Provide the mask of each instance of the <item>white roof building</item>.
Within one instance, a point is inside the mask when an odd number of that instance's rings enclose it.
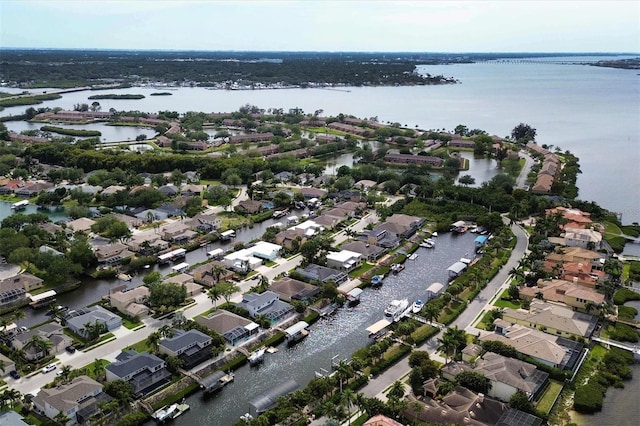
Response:
[[[326,257],[328,266],[336,268],[343,270],[350,271],[360,266],[362,259],[362,254],[347,250],[342,250],[338,252],[331,252],[327,253]]]

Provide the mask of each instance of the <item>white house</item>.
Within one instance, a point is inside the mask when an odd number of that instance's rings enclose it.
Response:
[[[253,251],[253,256],[255,257],[272,261],[281,253],[282,247],[279,245],[263,241],[262,240],[249,249]]]
[[[362,254],[347,250],[342,250],[338,252],[331,252],[327,253],[326,257],[327,261],[327,266],[348,272],[353,270],[360,266],[362,261]]]
[[[598,249],[601,247],[602,239],[602,234],[599,232],[592,229],[571,229],[566,232],[564,236],[565,242],[567,246],[572,247],[581,247],[587,249]],[[592,245],[594,247],[589,247]]]
[[[245,273],[261,265],[263,260],[253,256],[253,249],[243,249],[229,254],[224,257],[223,260],[225,267],[231,270],[238,272]]]

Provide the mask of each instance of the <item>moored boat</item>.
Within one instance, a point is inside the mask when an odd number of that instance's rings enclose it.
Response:
[[[264,359],[264,355],[267,349],[263,347],[251,353],[248,358],[247,358],[250,365],[257,365],[263,362]]]
[[[395,322],[399,321],[403,316],[405,312],[409,306],[409,303],[407,299],[402,299],[400,300],[393,300],[387,307],[384,312],[385,316],[391,318]]]
[[[374,287],[380,287],[382,284],[384,277],[383,275],[376,275],[371,278],[371,285]]]
[[[415,301],[412,307],[412,312],[417,314],[418,313],[420,312],[424,305],[424,302],[421,300],[419,299]]]

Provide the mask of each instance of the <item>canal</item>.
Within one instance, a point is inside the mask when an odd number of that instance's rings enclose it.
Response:
[[[448,274],[446,270],[451,264],[463,257],[474,256],[474,234],[455,235],[444,234],[437,238],[435,249],[418,248],[416,261],[407,260],[405,270],[398,274],[387,277],[380,289],[366,289],[361,296],[361,303],[355,308],[342,308],[329,318],[323,319],[311,326],[310,336],[291,348],[281,343],[276,354],[265,354],[264,364],[257,368],[245,366],[235,371],[235,381],[212,398],[204,399],[199,391],[186,400],[192,409],[176,420],[175,425],[200,424],[230,425],[239,421],[242,414],[252,411],[248,401],[271,388],[293,378],[302,388],[322,369],[331,370],[331,361],[334,356],[338,359],[348,359],[354,351],[368,344],[369,340],[365,328],[384,317],[383,311],[391,300],[407,298],[411,304],[417,299],[426,299],[426,288],[433,282],[447,283]]]

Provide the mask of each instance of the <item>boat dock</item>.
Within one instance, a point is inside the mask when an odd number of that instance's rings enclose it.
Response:
[[[199,380],[198,381],[205,394],[210,394],[215,392],[219,390],[223,387],[230,383],[234,381],[234,375],[231,373],[226,373],[222,371],[217,371],[211,375]]]
[[[178,403],[163,407],[162,408],[154,412],[151,416],[158,424],[162,424],[171,420],[175,419],[190,409],[189,405],[185,403],[176,404]]]

